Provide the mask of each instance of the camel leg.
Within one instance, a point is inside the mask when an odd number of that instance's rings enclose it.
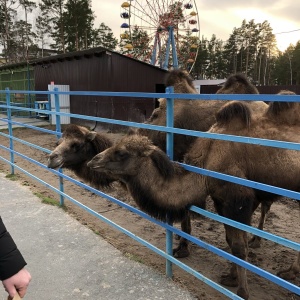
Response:
[[[249,291],[248,287],[246,269],[238,265],[234,264],[233,263],[230,273],[222,276],[221,280],[221,284],[228,286],[238,286],[237,295],[245,299],[249,299]],[[247,260],[248,252],[247,237],[247,233],[230,226],[225,225],[226,235],[226,239],[231,249],[233,255],[243,260]]]
[[[186,239],[182,237],[180,237],[178,247],[177,247],[173,249],[173,253],[174,257],[179,258],[183,258],[189,256],[190,253],[189,248],[189,241]],[[189,234],[191,233],[191,224],[190,215],[188,211],[187,212],[185,215],[185,216],[181,222],[181,230]]]
[[[267,214],[269,211],[272,204],[272,201],[265,201],[261,203],[261,214],[258,227],[257,228],[261,230],[263,230],[263,229]],[[257,236],[254,235],[250,240],[249,243],[249,247],[252,248],[259,248],[261,245],[261,237]]]

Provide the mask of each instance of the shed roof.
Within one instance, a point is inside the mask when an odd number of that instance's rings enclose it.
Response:
[[[83,58],[83,57],[88,58],[93,56],[110,55],[112,54],[124,57],[124,59],[134,60],[140,63],[148,66],[154,68],[167,72],[167,70],[162,69],[145,62],[140,61],[122,54],[115,51],[112,51],[102,47],[97,47],[84,50],[54,55],[32,60],[29,61],[29,65],[33,66],[36,65],[51,63],[60,62],[67,60],[67,61],[75,59],[77,60]],[[0,66],[0,71],[2,70],[20,68],[27,66],[27,61],[22,62]]]

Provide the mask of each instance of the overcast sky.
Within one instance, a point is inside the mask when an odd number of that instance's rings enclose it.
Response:
[[[246,1],[240,0],[196,0],[200,23],[200,35],[210,39],[212,34],[216,34],[217,38],[224,40],[228,39],[234,27],[240,27],[244,18],[247,22],[254,18],[255,24],[267,20],[273,29],[273,33],[276,34],[277,44],[280,50],[284,51],[290,43],[295,45],[300,39],[300,19],[299,15],[300,9],[300,0],[250,0]],[[119,39],[119,36],[122,31],[120,25],[125,21],[120,17],[121,9],[121,4],[126,0],[92,0],[92,8],[95,13],[97,27],[102,21],[113,30],[115,36]],[[132,0],[143,3],[145,6],[146,0]],[[161,0],[163,1],[154,0],[157,2],[174,2],[169,0]],[[289,33],[281,33],[283,32],[291,32]]]

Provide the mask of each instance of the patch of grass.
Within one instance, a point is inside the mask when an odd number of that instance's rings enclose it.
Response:
[[[8,180],[9,179],[12,181],[16,181],[20,179],[20,176],[15,174],[8,174],[5,176]]]
[[[42,203],[51,205],[66,209],[65,206],[61,206],[59,201],[55,199],[42,195],[44,194],[38,193],[34,193],[34,195],[41,199]]]
[[[139,263],[145,264],[143,260],[139,256],[126,252],[124,255],[131,260],[135,261]]]
[[[93,230],[93,231],[96,235],[100,235],[100,232],[97,230]]]

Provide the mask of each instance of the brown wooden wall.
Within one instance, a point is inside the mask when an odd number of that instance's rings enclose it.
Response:
[[[164,84],[165,77],[167,73],[166,71],[113,52],[104,51],[95,55],[85,55],[64,59],[35,65],[35,84],[36,90],[47,90],[51,80],[56,84],[70,85],[70,91],[102,91],[125,92],[148,92],[152,93],[159,92],[159,88]],[[128,121],[143,122],[149,117],[155,107],[156,99],[116,97],[75,96],[71,96],[70,101],[70,109],[71,113],[102,117]],[[86,123],[85,121],[74,119],[70,122],[75,123]]]

